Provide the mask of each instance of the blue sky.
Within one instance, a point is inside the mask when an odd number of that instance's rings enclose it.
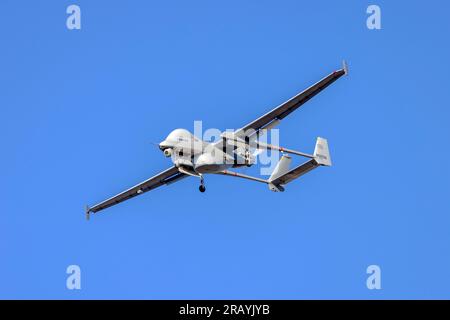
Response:
[[[368,1],[119,1],[1,1],[0,10],[1,57],[0,62],[1,147],[0,222],[0,298],[99,298],[192,299],[237,298],[253,299],[360,298],[450,298],[449,167],[449,109],[448,76],[450,72],[449,1],[375,1],[382,9],[382,30],[370,31],[366,27]],[[256,118],[340,66],[342,58],[349,61],[350,76],[340,80],[281,123],[281,144],[294,149],[312,151],[317,135],[328,138],[335,166],[316,170],[289,185],[285,193],[272,193],[260,184],[219,176],[206,176],[207,193],[198,193],[196,180],[190,179],[159,189],[104,211],[86,223],[83,208],[144,180],[171,164],[150,142],[160,142],[172,129],[180,127],[192,130],[194,120],[202,120],[204,128],[236,128]],[[82,29],[71,31],[66,28],[66,7],[72,3],[82,7]],[[366,289],[366,268],[374,263],[382,269],[382,291]],[[66,267],[72,264],[81,266],[82,290],[66,290]]]

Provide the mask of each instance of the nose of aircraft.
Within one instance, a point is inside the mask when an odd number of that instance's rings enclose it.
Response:
[[[165,149],[169,147],[169,143],[165,140],[163,141],[159,144],[159,146],[160,150],[164,151]]]
[[[158,145],[160,150],[163,151],[164,151],[165,147],[166,149],[167,147],[164,143],[164,141],[162,142]]]

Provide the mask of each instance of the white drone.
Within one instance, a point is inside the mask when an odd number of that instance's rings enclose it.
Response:
[[[200,181],[199,192],[205,192],[204,174],[218,174],[247,179],[267,184],[270,190],[277,192],[283,192],[285,185],[306,173],[320,166],[331,166],[331,160],[327,140],[319,137],[316,143],[313,155],[264,143],[258,140],[258,135],[278,125],[280,121],[342,76],[348,74],[348,67],[344,60],[343,68],[334,72],[284,103],[238,130],[233,132],[223,132],[219,141],[209,143],[199,139],[185,129],[177,129],[173,131],[158,145],[166,157],[171,157],[174,166],[121,193],[91,207],[86,207],[86,215],[89,220],[90,213],[95,213],[156,188],[163,185],[167,185],[189,176],[197,177]],[[237,168],[245,166],[251,166],[255,164],[255,157],[250,151],[251,147],[257,150],[280,150],[283,154],[274,170],[268,179],[258,178],[227,170],[231,168]],[[290,170],[291,158],[283,153],[310,158],[306,162]]]

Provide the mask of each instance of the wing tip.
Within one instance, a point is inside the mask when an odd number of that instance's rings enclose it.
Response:
[[[87,205],[86,204],[85,209],[86,220],[89,221],[90,219],[91,208]]]
[[[349,74],[349,70],[347,61],[345,60],[343,60],[342,65],[344,73],[344,75],[348,75]]]

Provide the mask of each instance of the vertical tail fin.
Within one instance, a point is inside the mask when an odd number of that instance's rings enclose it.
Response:
[[[269,178],[270,179],[267,181],[272,181],[280,177],[288,172],[292,160],[291,157],[287,156],[288,155],[283,155],[280,159],[274,170]]]
[[[323,166],[331,166],[332,164],[327,140],[319,137],[317,140],[314,152],[314,158],[317,162],[319,164]]]

